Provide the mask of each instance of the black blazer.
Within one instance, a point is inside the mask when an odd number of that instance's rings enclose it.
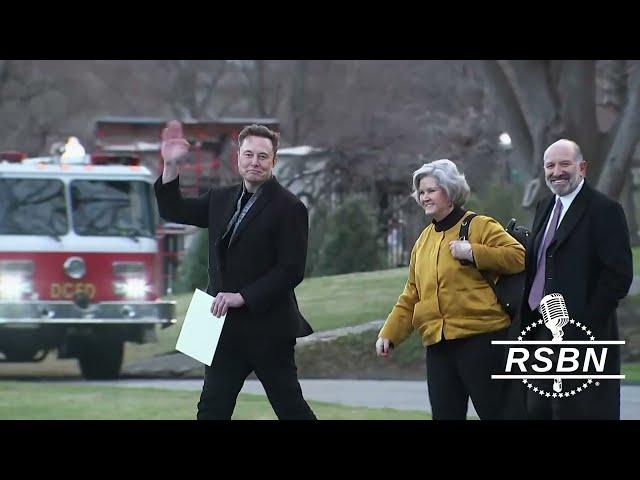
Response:
[[[245,334],[258,337],[283,338],[294,338],[308,335],[314,332],[299,311],[294,289],[303,279],[306,261],[308,232],[308,213],[306,207],[297,197],[280,185],[274,176],[262,185],[260,195],[242,220],[230,242],[225,255],[222,251],[221,239],[235,210],[237,201],[242,191],[242,184],[211,190],[196,198],[184,198],[179,191],[179,178],[164,184],[161,177],[154,184],[160,215],[168,221],[208,228],[209,234],[209,281],[207,292],[214,296],[223,291],[240,293],[245,301],[244,307],[228,309],[225,330],[230,323]]]
[[[623,209],[619,204],[592,188],[585,182],[559,226],[555,238],[549,246],[546,255],[546,276],[544,294],[561,293],[564,297],[570,318],[587,326],[596,340],[619,340],[616,310],[619,300],[627,295],[633,279],[633,266],[628,229]],[[620,384],[618,380],[603,380],[599,386],[590,388],[573,398],[560,399],[557,406],[560,418],[573,419],[617,419],[620,414]],[[519,332],[541,315],[531,311],[528,304],[528,297],[535,275],[537,254],[545,228],[555,203],[555,195],[540,201],[537,206],[532,229],[531,242],[527,249],[525,260],[525,288],[518,325],[512,331]],[[620,349],[610,344],[604,374],[620,374]],[[564,340],[585,340],[585,335],[574,328],[564,328]]]
[[[544,293],[561,293],[565,300],[570,317],[588,326],[599,340],[617,340],[618,336],[615,313],[619,300],[627,295],[633,278],[633,264],[627,224],[623,209],[619,204],[589,186],[585,181],[558,228],[555,238],[547,249]],[[532,243],[527,249],[525,263],[526,280],[522,309],[529,310],[528,297],[535,274],[537,254],[545,228],[555,202],[555,195],[538,202],[532,229]]]

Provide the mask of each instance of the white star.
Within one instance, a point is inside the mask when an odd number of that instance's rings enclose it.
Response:
[[[593,383],[592,379],[588,379],[587,383],[589,384]]]
[[[541,318],[537,323],[541,325],[542,325],[543,321]]]
[[[539,391],[538,390],[538,387],[534,387],[533,390],[535,392]]]
[[[524,329],[521,333],[522,335],[526,335],[526,331]]]
[[[571,390],[571,392],[570,392],[573,397],[576,393],[575,390]]]
[[[587,383],[583,383],[582,387],[583,385],[583,389],[584,387],[586,390],[587,386]]]
[[[570,323],[573,324],[575,323],[575,320],[574,319],[570,319]]]
[[[575,324],[578,328],[579,326],[580,328],[581,324],[580,322],[576,322],[576,324]]]
[[[527,384],[527,382],[528,384],[527,379],[522,379],[522,383]]]
[[[548,391],[545,396],[548,398],[550,397],[550,393]]]
[[[578,392],[581,392],[582,390],[581,386],[580,388],[579,386],[577,389]]]
[[[582,329],[584,332],[587,328],[584,324],[581,329]]]
[[[557,396],[556,392],[555,394],[554,392],[552,395],[553,398],[556,398]]]
[[[587,332],[587,335],[591,335],[592,331],[591,333],[591,330],[587,330],[586,334]]]
[[[567,392],[564,394],[567,399],[569,396],[569,392]]]
[[[594,335],[593,337],[592,335],[590,338],[591,341],[594,341],[595,339]]]
[[[533,385],[530,383],[528,383],[527,386],[529,389],[533,388]]]
[[[517,339],[518,341],[522,341],[523,336],[522,338],[522,336],[518,336]]]
[[[541,394],[539,395],[544,395],[546,392],[542,389],[540,389],[539,393]]]
[[[532,330],[531,329],[531,326],[527,326],[526,329],[528,331]]]

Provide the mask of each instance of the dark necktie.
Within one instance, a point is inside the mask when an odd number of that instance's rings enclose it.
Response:
[[[546,252],[548,247],[555,237],[557,227],[562,210],[562,203],[559,197],[556,203],[551,222],[541,245],[539,254],[537,258],[537,268],[535,277],[529,294],[528,301],[530,307],[533,311],[538,307],[542,298],[545,284]]]

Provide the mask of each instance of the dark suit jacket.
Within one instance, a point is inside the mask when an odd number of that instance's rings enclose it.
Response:
[[[633,265],[627,224],[622,206],[591,187],[585,182],[559,226],[555,238],[548,247],[546,257],[546,276],[544,294],[561,293],[564,297],[570,318],[587,326],[597,340],[619,340],[616,310],[619,301],[628,293],[633,277]],[[539,314],[531,314],[528,303],[528,297],[535,276],[537,255],[545,228],[555,202],[555,195],[538,202],[532,228],[531,243],[527,249],[525,263],[526,280],[518,331],[530,324]],[[576,397],[577,416],[593,414],[594,418],[610,418],[614,403],[619,401],[619,382],[612,380],[603,380],[600,387],[588,389],[591,393],[598,391],[599,395],[586,395],[582,393]],[[618,375],[620,366],[619,348],[610,348],[606,371]],[[585,340],[585,335],[573,327],[564,327],[564,340]],[[563,399],[558,401],[569,408],[570,399]]]
[[[207,292],[214,296],[221,292],[239,292],[246,302],[243,307],[229,309],[225,326],[232,325],[235,329],[253,337],[292,338],[305,336],[314,332],[299,311],[294,289],[303,279],[306,259],[308,234],[308,215],[306,207],[297,197],[280,185],[274,176],[262,185],[260,195],[242,220],[230,242],[226,253],[221,251],[221,239],[236,208],[236,203],[242,191],[242,184],[211,190],[196,198],[184,198],[179,192],[179,178],[164,185],[161,177],[154,183],[160,214],[165,220],[209,229],[209,281]]]

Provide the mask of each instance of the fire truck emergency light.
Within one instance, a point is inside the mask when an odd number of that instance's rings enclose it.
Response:
[[[30,282],[26,282],[22,276],[17,274],[0,274],[0,298],[4,300],[17,300],[22,299],[24,294],[31,293],[32,289]]]
[[[85,163],[85,150],[77,138],[72,136],[68,140],[64,147],[64,151],[60,158],[60,162],[69,164],[78,163]]]
[[[22,299],[24,295],[33,293],[33,283],[32,279],[33,271],[33,264],[31,261],[13,260],[2,260],[0,263],[0,298],[4,300],[18,300]]]
[[[27,157],[26,153],[17,151],[4,151],[0,153],[0,161],[6,161],[10,163],[19,163]]]
[[[114,282],[114,294],[123,296],[129,299],[141,299],[145,297],[148,291],[150,291],[150,285],[146,284],[145,280],[141,279],[128,279],[123,282]]]

